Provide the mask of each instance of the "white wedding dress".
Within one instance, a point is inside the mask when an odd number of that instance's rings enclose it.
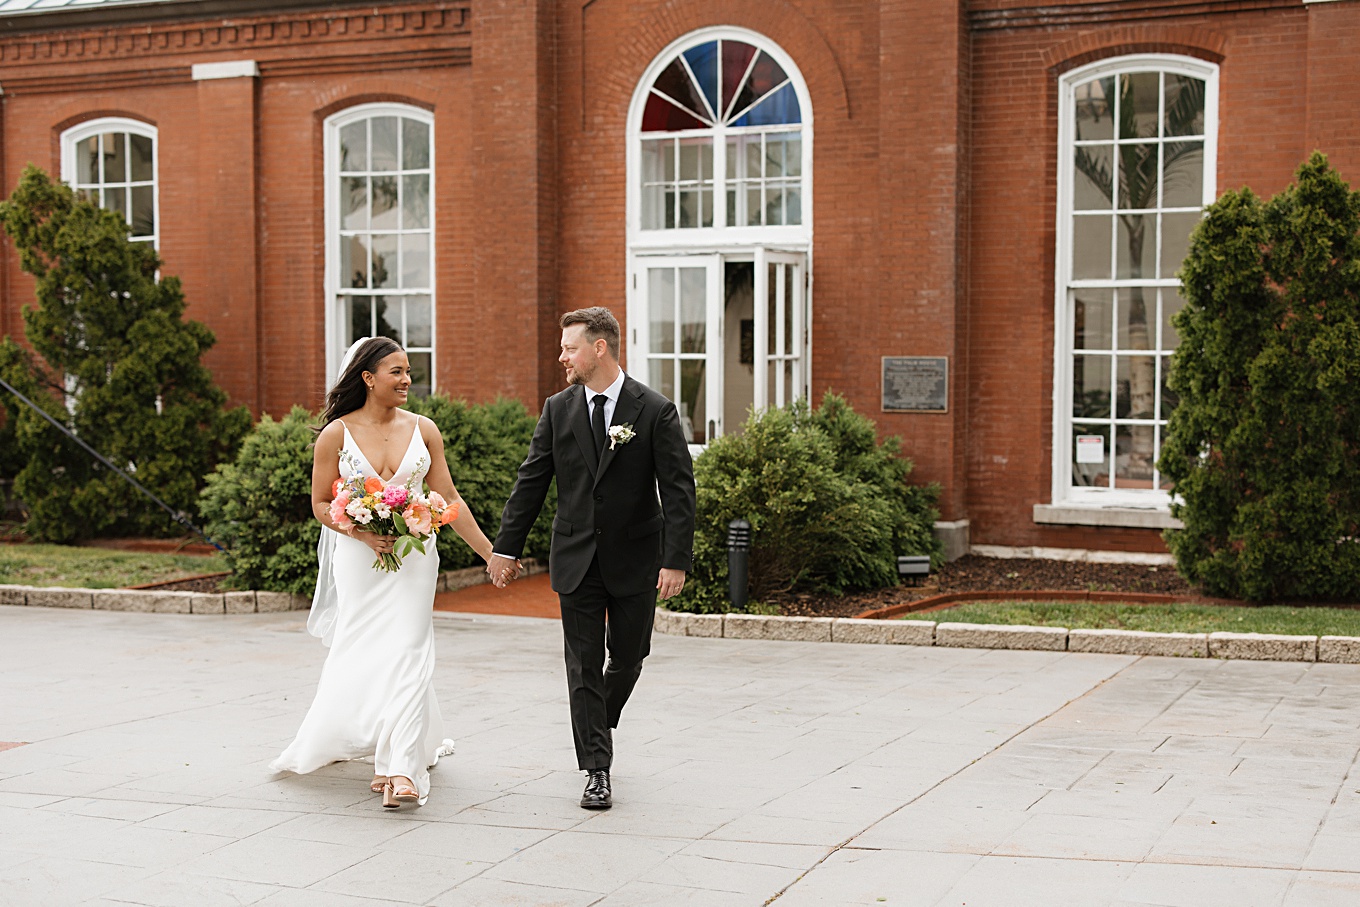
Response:
[[[326,606],[327,576],[320,576],[309,629],[330,645],[314,700],[293,742],[269,767],[274,771],[307,773],[335,761],[373,758],[375,774],[411,778],[424,804],[430,789],[429,770],[441,755],[452,754],[453,741],[444,739],[444,725],[433,686],[436,656],[433,635],[433,601],[438,574],[438,554],[431,542],[423,554],[412,550],[396,573],[373,569],[374,552],[360,541],[324,527],[319,553],[323,575],[327,566],[334,583],[333,614]],[[429,454],[417,425],[397,472],[387,483],[420,485],[428,468]],[[351,456],[341,456],[340,473],[347,480],[352,473],[350,464],[357,462],[365,475],[378,475],[345,427],[344,448]],[[327,544],[334,544],[331,556],[324,551]]]

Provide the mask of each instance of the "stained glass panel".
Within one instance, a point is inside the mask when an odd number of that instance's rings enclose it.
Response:
[[[713,116],[718,109],[718,43],[714,41],[699,45],[688,50],[683,54],[708,104],[708,112]]]
[[[734,41],[722,41],[722,91],[723,116],[728,117],[734,112],[731,108],[739,87],[746,75],[756,51],[754,47],[746,43]]]

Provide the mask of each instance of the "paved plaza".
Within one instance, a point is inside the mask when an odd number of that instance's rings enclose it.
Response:
[[[371,765],[340,763],[304,777],[273,777],[265,766],[291,738],[312,695],[325,651],[294,613],[216,617],[0,607],[0,749],[0,787],[0,905],[202,905],[661,905],[863,905],[1247,907],[1360,904],[1360,666],[661,637],[616,736],[615,807],[601,814],[577,808],[583,778],[574,768],[558,624],[544,619],[438,615],[438,692],[458,753],[436,768],[429,805],[387,813],[367,788]]]

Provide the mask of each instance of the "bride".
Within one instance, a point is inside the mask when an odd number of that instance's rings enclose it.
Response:
[[[312,480],[312,508],[323,529],[318,549],[319,573],[308,629],[330,646],[314,700],[294,740],[269,768],[305,774],[334,761],[372,757],[376,771],[370,790],[383,795],[383,807],[426,801],[430,788],[429,769],[441,755],[452,754],[433,686],[435,659],[432,613],[439,559],[433,543],[406,555],[398,572],[386,572],[372,568],[377,555],[393,552],[394,538],[352,528],[341,531],[332,520],[329,509],[336,481],[357,471],[390,484],[419,486],[422,480],[459,511],[450,525],[481,558],[490,559],[493,547],[457,494],[446,462],[439,430],[430,419],[404,411],[412,379],[407,355],[394,340],[377,337],[358,340],[347,352],[335,385],[329,390],[315,447]]]

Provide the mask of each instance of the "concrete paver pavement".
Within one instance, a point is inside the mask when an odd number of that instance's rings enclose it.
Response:
[[[1169,905],[1175,907],[1360,904],[1360,666],[660,637],[616,737],[615,808],[602,814],[579,810],[557,621],[439,614],[437,689],[459,752],[436,769],[428,806],[385,813],[367,787],[370,765],[339,763],[307,776],[272,777],[265,765],[290,740],[315,688],[324,652],[295,613],[210,617],[0,607],[0,903],[7,905],[643,905]]]

